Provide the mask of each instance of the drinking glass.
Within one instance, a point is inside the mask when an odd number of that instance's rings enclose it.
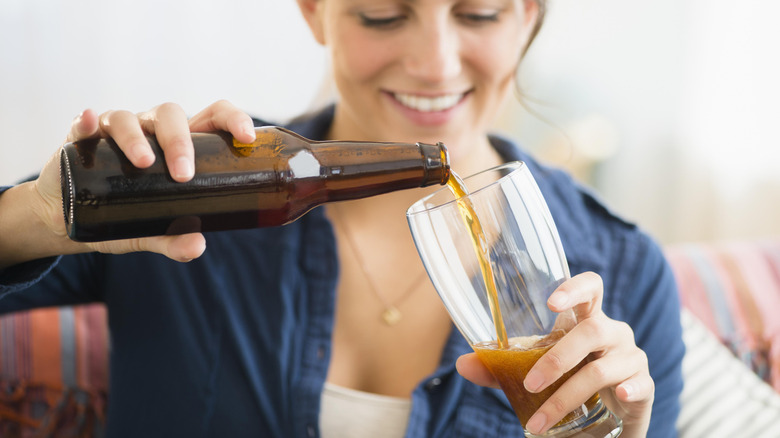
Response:
[[[523,384],[526,374],[538,359],[576,323],[574,312],[554,313],[546,306],[549,295],[570,276],[566,259],[553,219],[535,181],[524,163],[513,162],[478,173],[463,180],[469,194],[458,201],[448,188],[444,188],[416,202],[407,211],[407,219],[420,256],[430,277],[452,320],[480,358],[498,381],[524,428],[530,417],[561,384],[584,365],[584,361],[545,390],[535,394],[526,391]],[[622,430],[622,422],[604,406],[597,393],[542,436],[525,432],[525,437],[617,437]],[[475,227],[466,205],[470,205],[482,228]],[[497,305],[491,308],[490,288],[495,289]]]

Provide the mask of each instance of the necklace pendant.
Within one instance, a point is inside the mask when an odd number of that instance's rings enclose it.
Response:
[[[384,311],[381,316],[385,323],[390,326],[394,326],[396,324],[401,320],[402,316],[401,312],[395,307],[391,306]]]

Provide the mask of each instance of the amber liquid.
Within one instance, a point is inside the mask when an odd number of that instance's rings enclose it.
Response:
[[[487,292],[488,301],[495,329],[498,346],[502,349],[508,348],[507,335],[500,309],[493,271],[489,261],[488,247],[485,235],[480,222],[473,208],[471,201],[467,196],[469,191],[462,180],[455,172],[451,170],[447,185],[455,197],[462,218],[466,224],[479,263],[480,269]]]
[[[498,303],[498,295],[492,268],[489,261],[488,244],[482,227],[468,195],[467,187],[455,172],[451,171],[446,185],[456,198],[461,215],[467,226],[479,263],[496,332],[496,341],[489,341],[473,345],[474,350],[496,379],[524,427],[529,419],[548,398],[571,376],[584,366],[587,360],[583,361],[544,390],[537,393],[531,393],[526,390],[523,383],[527,374],[540,357],[544,355],[563,335],[563,331],[557,330],[546,336],[529,337],[508,339]],[[556,426],[564,424],[577,419],[583,411],[579,410],[566,415]],[[599,401],[599,394],[594,394],[586,403],[587,411],[591,411]]]
[[[547,399],[570,377],[585,365],[587,361],[583,361],[541,392],[535,393],[528,392],[525,388],[523,382],[527,374],[540,357],[546,353],[557,341],[560,336],[550,335],[544,337],[528,338],[512,338],[508,349],[499,348],[496,342],[492,341],[474,345],[473,347],[478,356],[498,381],[501,388],[506,396],[524,428],[530,418]],[[566,415],[556,426],[576,420],[582,414],[579,410]],[[593,410],[600,399],[595,393],[585,404],[587,411]]]

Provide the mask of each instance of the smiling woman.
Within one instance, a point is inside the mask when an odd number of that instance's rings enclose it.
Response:
[[[95,97],[105,88],[119,89],[123,96],[107,108],[118,108],[142,89],[166,100],[148,110],[74,111],[68,141],[111,136],[130,166],[151,167],[154,155],[145,135],[155,134],[173,185],[190,181],[197,173],[191,132],[227,130],[240,144],[253,142],[253,125],[269,124],[265,119],[252,119],[245,111],[270,105],[277,91],[304,110],[309,104],[296,90],[302,81],[292,73],[311,70],[316,60],[306,49],[270,52],[281,36],[310,35],[327,58],[337,97],[333,103],[295,119],[284,127],[313,140],[345,140],[447,144],[452,169],[465,176],[508,161],[523,161],[536,179],[555,220],[573,277],[561,285],[548,306],[557,312],[575,309],[580,322],[529,371],[524,387],[538,393],[587,357],[593,358],[536,410],[525,432],[491,375],[452,324],[422,266],[402,213],[428,189],[408,190],[315,208],[297,221],[281,227],[86,243],[66,239],[57,159],[44,164],[37,179],[0,190],[0,313],[65,303],[104,302],[111,328],[111,385],[106,436],[267,436],[271,437],[374,436],[382,424],[343,411],[355,402],[379,419],[389,411],[401,426],[392,431],[397,438],[518,436],[543,433],[598,391],[611,411],[623,419],[623,437],[673,436],[681,387],[680,368],[683,349],[674,281],[657,245],[639,229],[618,218],[563,172],[540,164],[515,142],[490,131],[515,89],[517,69],[546,12],[543,0],[298,0],[300,29],[289,27],[278,1],[250,2],[244,11],[204,0],[171,7],[164,16],[148,5],[146,20],[134,20],[129,27],[153,23],[150,34],[131,33],[167,48],[143,57],[143,76],[136,78],[128,67],[136,46],[121,44],[107,27],[81,38],[82,59],[110,60],[86,89]],[[97,66],[62,69],[65,78],[56,89]],[[228,32],[205,20],[194,25],[188,18],[209,16],[214,23],[232,16]],[[188,109],[199,99],[215,100],[197,114]],[[190,24],[182,33],[166,31],[170,22]],[[168,57],[176,64],[172,74],[157,63]],[[99,13],[125,6],[100,1]],[[183,46],[194,46],[197,56],[182,56]],[[211,88],[200,88],[207,75],[216,75]],[[102,20],[69,23],[81,29]],[[236,53],[224,48],[251,42]],[[184,97],[186,108],[171,102]]]
[[[465,156],[464,145],[486,145],[484,135],[515,84],[515,69],[532,36],[538,30],[540,11],[544,11],[544,3],[494,0],[465,2],[388,2],[332,1],[304,2],[303,11],[317,41],[325,46],[330,56],[333,78],[339,91],[340,101],[336,109],[335,122],[330,135],[335,138],[396,138],[400,141],[442,141],[449,146],[455,160]]]

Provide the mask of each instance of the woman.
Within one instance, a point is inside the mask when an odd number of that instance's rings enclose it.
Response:
[[[0,311],[36,306],[99,300],[107,302],[112,333],[111,388],[107,436],[350,436],[357,429],[364,436],[520,436],[523,430],[491,377],[458,334],[425,276],[402,214],[423,192],[411,190],[318,208],[292,224],[279,228],[83,244],[66,239],[62,217],[57,160],[52,158],[37,180],[8,189],[0,197]],[[339,97],[337,104],[289,127],[312,139],[444,142],[450,150],[452,167],[462,176],[511,160],[526,160],[549,202],[575,276],[551,296],[549,306],[556,311],[573,308],[582,322],[538,362],[524,382],[527,389],[538,392],[590,354],[594,359],[541,407],[527,425],[530,432],[542,433],[597,391],[624,423],[624,437],[674,435],[682,351],[676,295],[671,275],[657,247],[633,226],[619,220],[559,172],[542,167],[508,141],[488,136],[488,128],[514,87],[516,66],[542,22],[545,0],[297,0],[316,40],[328,49]],[[136,167],[148,167],[153,159],[143,133],[155,133],[165,151],[165,158],[174,180],[187,181],[194,173],[189,131],[227,130],[243,143],[253,141],[253,119],[225,101],[215,103],[188,120],[180,106],[165,103],[141,115],[116,110],[98,115],[88,109],[74,121],[67,140],[111,135]]]

